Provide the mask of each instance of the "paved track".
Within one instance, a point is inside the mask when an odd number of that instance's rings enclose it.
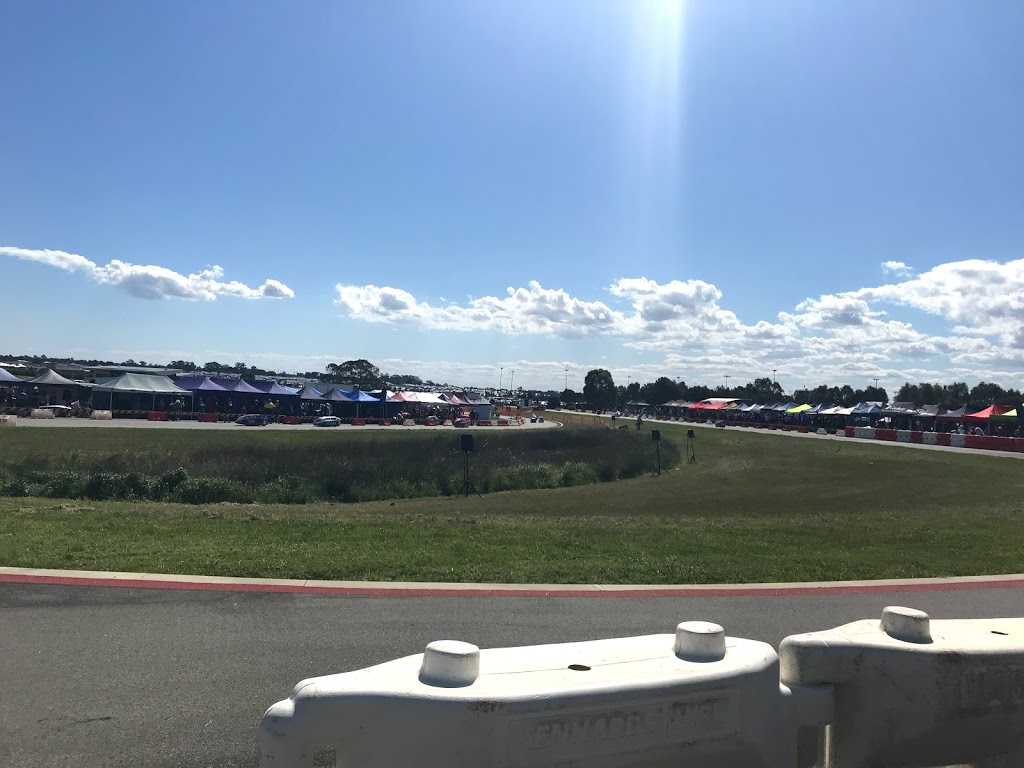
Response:
[[[181,768],[257,766],[256,736],[258,722],[267,705],[286,696],[297,681],[309,676],[349,670],[421,651],[428,641],[443,638],[463,639],[487,647],[568,641],[672,631],[681,619],[708,619],[723,624],[730,634],[777,643],[787,634],[830,627],[855,619],[878,615],[885,604],[903,604],[927,610],[934,618],[1019,616],[1024,608],[1024,587],[945,592],[829,595],[656,598],[444,597],[347,597],[283,594],[0,584],[0,765],[27,768]]]

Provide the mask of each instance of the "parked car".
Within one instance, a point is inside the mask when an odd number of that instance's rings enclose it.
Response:
[[[322,416],[314,419],[313,425],[317,427],[337,427],[341,425],[341,418],[334,416]]]
[[[235,421],[235,425],[250,426],[264,426],[269,424],[269,417],[262,414],[247,414],[237,418]]]

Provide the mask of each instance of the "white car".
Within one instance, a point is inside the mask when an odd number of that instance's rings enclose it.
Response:
[[[341,418],[334,416],[322,416],[314,420],[313,425],[319,427],[337,427],[341,425]]]

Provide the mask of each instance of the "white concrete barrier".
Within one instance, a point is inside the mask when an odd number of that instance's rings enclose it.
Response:
[[[305,680],[296,686],[290,698],[270,706],[260,725],[263,768],[307,768],[333,750],[338,766],[444,768],[615,767],[797,765],[797,727],[820,727],[831,715],[830,689],[779,686],[778,656],[768,644],[730,637],[717,625],[688,621],[671,634],[533,647],[484,650],[454,640],[431,643],[423,653],[359,671]]]
[[[816,430],[816,434],[821,435],[827,435],[828,433],[826,429],[824,428],[819,428]]]
[[[30,415],[31,419],[51,419],[55,418],[55,412],[51,409],[32,409]]]
[[[960,434],[952,434],[950,437],[950,445],[953,447],[966,447],[966,435]]]
[[[1005,619],[930,621],[926,613],[892,606],[883,611],[882,620],[862,620],[830,630],[786,637],[780,648],[782,683],[797,686],[830,686],[834,693],[834,714],[829,730],[826,764],[829,768],[859,768],[869,766],[898,766],[910,768],[991,761],[1019,765],[1024,757],[1024,619]]]
[[[896,434],[896,441],[903,443],[911,443],[911,434],[909,430],[898,430]]]
[[[854,437],[866,439],[875,439],[875,429],[870,427],[858,426],[854,428]]]
[[[93,410],[90,415],[90,419],[97,420],[112,420],[112,412],[109,410]]]
[[[17,427],[17,415],[0,415],[0,427]]]
[[[933,432],[923,432],[923,444],[928,445],[937,445],[937,433]]]

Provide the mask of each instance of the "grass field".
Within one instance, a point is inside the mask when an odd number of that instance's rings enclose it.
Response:
[[[0,444],[0,496],[40,496],[54,498],[202,503],[224,502],[302,504],[318,501],[353,502],[456,495],[463,484],[463,459],[459,439],[465,433],[385,430],[232,431],[141,430],[110,428],[96,430],[42,429],[18,430]],[[656,464],[649,438],[636,432],[576,427],[566,429],[506,430],[476,431],[471,479],[481,493],[515,490],[567,487],[634,477],[653,471]],[[678,462],[680,453],[673,443],[663,445],[662,460],[668,467]]]
[[[1024,571],[1024,465],[1012,459],[871,445],[865,442],[798,439],[728,430],[699,430],[696,464],[684,463],[660,476],[565,488],[489,494],[483,498],[426,498],[355,504],[262,505],[68,501],[34,498],[0,498],[0,562],[4,565],[272,577],[564,583],[701,583],[915,577]],[[680,442],[684,427],[665,426],[662,432]]]

